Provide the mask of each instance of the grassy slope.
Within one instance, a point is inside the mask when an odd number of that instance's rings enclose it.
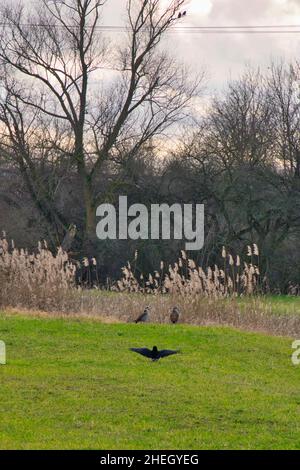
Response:
[[[175,326],[119,324],[109,325],[85,321],[49,320],[0,315],[0,338],[7,343],[8,364],[0,367],[0,448],[42,449],[46,448],[197,449],[256,448],[260,449],[281,448],[300,449],[300,367],[291,366],[291,340],[235,331],[228,329]],[[151,346],[155,344],[159,347],[181,348],[184,353],[166,359],[154,364],[127,350],[132,346]]]

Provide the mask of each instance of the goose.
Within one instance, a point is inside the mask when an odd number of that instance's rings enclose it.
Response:
[[[135,320],[135,323],[143,323],[148,321],[149,320],[150,308],[148,305],[144,310],[142,314]]]
[[[180,315],[180,311],[178,307],[176,305],[175,308],[174,306],[170,315],[170,321],[174,324],[178,322],[179,320]]]

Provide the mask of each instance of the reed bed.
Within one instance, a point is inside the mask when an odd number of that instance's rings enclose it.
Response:
[[[74,286],[75,272],[75,267],[68,261],[68,255],[59,248],[55,256],[53,255],[45,242],[39,244],[35,253],[28,253],[27,250],[15,248],[14,243],[8,243],[4,233],[0,243],[0,306],[5,307],[21,307],[51,311],[59,309],[63,311],[69,310],[72,305],[72,290]]]
[[[59,248],[56,254],[51,253],[46,244],[41,242],[34,253],[15,248],[13,242],[9,243],[4,234],[0,242],[0,308],[5,309],[16,309],[30,311],[34,314],[43,312],[52,316],[92,317],[109,322],[133,322],[148,304],[151,308],[150,321],[154,323],[170,323],[170,313],[175,304],[181,311],[180,322],[195,325],[215,325],[228,326],[250,331],[260,331],[270,334],[300,337],[300,315],[274,314],[271,307],[259,299],[264,281],[260,279],[259,264],[259,252],[257,246],[248,246],[244,259],[238,255],[232,256],[224,247],[222,253],[223,267],[216,266],[204,270],[182,252],[177,262],[166,268],[162,261],[159,270],[149,275],[136,275],[137,253],[131,267],[129,262],[123,270],[123,277],[108,290],[82,288],[76,285],[76,266],[68,260],[68,255]]]
[[[202,296],[216,299],[217,298],[237,297],[243,295],[251,295],[258,292],[262,287],[260,280],[259,259],[259,250],[256,244],[247,247],[247,260],[242,261],[240,255],[234,256],[223,247],[222,252],[223,263],[222,267],[217,266],[209,267],[205,270],[201,266],[197,266],[193,259],[188,259],[186,251],[181,251],[181,255],[176,263],[165,268],[163,260],[160,265],[160,270],[146,276],[142,273],[138,278],[135,273],[138,254],[139,253],[135,252],[134,269],[129,262],[122,270],[123,274],[122,280],[118,281],[114,289],[120,292],[136,292],[156,295],[159,294],[175,294],[183,296]]]

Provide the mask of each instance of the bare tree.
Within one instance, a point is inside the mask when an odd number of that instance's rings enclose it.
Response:
[[[273,120],[276,131],[276,140],[278,148],[278,158],[288,174],[300,179],[300,68],[298,63],[288,66],[282,62],[276,63],[272,63],[270,68],[271,72],[268,78],[268,87],[269,99],[273,104]]]
[[[270,102],[267,98],[264,82],[264,78],[259,71],[251,70],[247,70],[241,79],[230,82],[224,97],[215,99],[212,105],[212,111],[209,117],[208,130],[206,141],[207,147],[211,149],[211,156],[228,170],[232,167],[243,164],[251,166],[255,166],[272,160],[273,156],[274,128],[272,121],[273,108]]]
[[[36,205],[50,223],[55,226],[58,235],[61,240],[67,228],[67,221],[55,203],[57,188],[71,171],[76,170],[78,185],[84,205],[85,222],[82,234],[84,251],[91,252],[95,238],[95,217],[96,207],[103,195],[98,185],[103,166],[109,163],[118,166],[134,156],[154,137],[162,134],[175,123],[186,117],[188,107],[199,86],[200,80],[188,80],[187,74],[160,48],[161,41],[167,32],[178,19],[178,13],[186,0],[172,0],[167,8],[162,8],[160,0],[129,0],[127,6],[128,23],[126,44],[122,47],[108,44],[101,34],[101,14],[105,0],[41,0],[42,6],[29,15],[24,5],[14,8],[7,5],[1,9],[1,21],[5,23],[0,36],[0,54],[2,69],[0,111],[2,146],[20,170]],[[101,72],[103,68],[111,69],[110,86],[103,82]],[[46,167],[50,170],[46,178],[42,170]]]
[[[206,250],[209,249],[210,238],[214,249],[216,244],[230,246],[234,243],[258,243],[261,248],[271,247],[270,252],[299,227],[299,199],[296,184],[290,185],[286,176],[282,174],[281,157],[281,147],[278,143],[279,136],[278,127],[282,121],[282,117],[278,116],[278,110],[267,77],[258,72],[251,73],[249,71],[241,79],[230,83],[224,96],[213,101],[210,111],[204,120],[199,132],[187,143],[183,153],[187,172],[190,196],[206,203],[206,229],[211,228],[212,237],[207,236]],[[180,175],[185,174],[181,169]]]

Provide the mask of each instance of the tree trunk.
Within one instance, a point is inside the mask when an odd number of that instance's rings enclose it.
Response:
[[[83,238],[82,249],[84,256],[92,257],[96,255],[96,239],[97,241],[96,232],[96,211],[93,196],[91,183],[88,176],[85,174],[84,181],[84,193],[85,221],[84,231]]]

